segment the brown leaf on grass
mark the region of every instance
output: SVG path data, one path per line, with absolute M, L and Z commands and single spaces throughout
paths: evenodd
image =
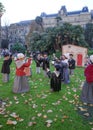
M 33 124 L 33 122 L 29 122 L 28 125 L 28 126 L 32 126 Z
M 74 100 L 69 100 L 71 101 L 67 101 L 70 103 L 74 103 Z
M 38 94 L 36 95 L 38 99 L 39 98 L 42 96 Z
M 75 94 L 74 94 L 74 97 L 77 101 L 79 97 L 79 95 Z
M 6 114 L 5 111 L 7 109 L 4 108 L 0 108 L 0 114 L 2 115 Z
M 39 81 L 42 81 L 42 79 L 39 79 Z
M 29 98 L 29 101 L 32 101 L 32 98 Z
M 57 104 L 60 104 L 62 102 L 59 100 L 58 99 Z
M 38 124 L 35 122 L 30 122 L 29 121 L 28 126 L 32 126 Z
M 49 127 L 52 125 L 49 123 L 47 123 L 46 126 Z
M 6 124 L 11 125 L 16 125 L 17 123 L 17 121 L 13 121 L 9 119 L 8 119 Z
M 33 121 L 33 125 L 36 125 L 38 123 L 34 122 Z
M 26 94 L 22 93 L 21 96 L 24 97 L 26 97 L 24 95 Z
M 18 101 L 16 102 L 15 103 L 15 104 L 19 104 L 19 101 Z
M 46 106 L 46 104 L 41 104 L 42 108 L 45 108 Z
M 65 100 L 69 100 L 68 99 L 64 94 L 62 98 Z
M 37 87 L 38 86 L 34 86 L 35 90 Z
M 32 117 L 32 120 L 35 120 L 36 117 L 34 117 L 36 116 Z
M 68 116 L 64 115 L 63 118 L 65 119 L 70 118 Z
M 37 115 L 38 117 L 42 116 L 42 113 L 38 113 Z
M 71 92 L 66 92 L 69 94 L 71 94 Z
M 54 118 L 55 123 L 57 120 L 57 118 Z
M 24 121 L 25 120 L 19 117 L 17 117 L 16 120 L 20 122 Z
M 54 121 L 50 120 L 46 120 L 47 121 L 45 122 L 50 124 Z
M 2 126 L 4 125 L 0 125 L 0 128 L 4 127 Z
M 81 111 L 87 111 L 87 109 L 86 108 L 78 107 L 80 110 Z
M 74 93 L 75 92 L 78 90 L 75 88 L 72 89 Z
M 62 109 L 58 110 L 61 112 L 62 112 Z
M 14 96 L 14 100 L 18 100 L 17 96 Z
M 38 106 L 39 105 L 33 104 L 32 108 L 37 108 Z
M 47 118 L 47 115 L 43 115 L 43 118 Z
M 89 122 L 90 125 L 93 125 L 93 122 Z
M 90 114 L 88 113 L 84 113 L 83 115 L 88 117 Z
M 5 117 L 5 118 L 9 116 L 7 114 L 3 116 Z
M 9 103 L 11 106 L 12 102 L 12 101 L 10 101 Z
M 52 103 L 52 105 L 56 106 L 58 104 L 56 103 Z
M 52 110 L 48 110 L 47 113 L 52 113 L 53 111 Z
M 45 95 L 44 93 L 41 98 L 44 99 L 47 97 L 46 93 Z
M 24 103 L 27 104 L 29 103 L 28 100 L 25 100 Z
M 18 115 L 17 114 L 13 112 L 13 113 L 10 114 L 10 116 L 14 118 L 18 118 L 20 116 Z
M 61 121 L 63 124 L 64 120 L 64 119 L 62 119 Z

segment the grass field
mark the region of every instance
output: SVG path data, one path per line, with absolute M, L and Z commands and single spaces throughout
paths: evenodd
M 84 68 L 77 68 L 76 67 L 74 76 L 70 76 L 70 84 L 66 85 L 62 84 L 62 90 L 59 92 L 52 92 L 51 94 L 50 90 L 49 79 L 44 77 L 43 72 L 40 75 L 35 73 L 35 64 L 33 61 L 32 66 L 32 77 L 29 78 L 30 90 L 28 93 L 16 94 L 12 93 L 12 88 L 14 80 L 15 74 L 15 66 L 13 62 L 11 66 L 10 82 L 8 83 L 3 83 L 2 80 L 2 76 L 0 73 L 0 99 L 4 100 L 3 101 L 3 105 L 0 108 L 0 129 L 3 130 L 92 130 L 93 126 L 93 107 L 85 106 L 81 103 L 79 98 L 81 91 L 81 87 L 84 80 L 84 76 L 83 74 Z M 2 61 L 1 60 L 0 65 L 1 66 L 2 65 Z M 53 70 L 53 68 L 51 65 L 51 70 Z

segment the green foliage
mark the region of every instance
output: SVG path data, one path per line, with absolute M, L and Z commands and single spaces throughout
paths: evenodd
M 86 25 L 85 32 L 85 39 L 89 46 L 89 47 L 93 48 L 93 23 L 89 23 Z
M 4 14 L 3 13 L 5 12 L 5 8 L 3 4 L 0 2 L 0 13 Z
M 88 49 L 88 53 L 89 57 L 91 55 L 93 55 L 93 49 Z
M 72 44 L 85 47 L 88 47 L 88 45 L 85 40 L 84 33 L 84 31 L 82 27 L 78 25 L 72 25 L 68 23 L 64 23 L 62 26 L 52 27 L 47 28 L 44 32 L 41 33 L 37 32 L 33 32 L 30 39 L 30 46 L 31 50 L 38 50 L 40 51 L 49 50 L 49 53 L 52 53 L 56 51 L 57 50 L 62 51 L 61 49 L 62 45 L 68 44 Z
M 21 45 L 23 44 L 17 43 L 13 45 L 11 49 L 13 52 L 20 52 L 25 53 L 26 48 L 24 47 L 26 46 Z

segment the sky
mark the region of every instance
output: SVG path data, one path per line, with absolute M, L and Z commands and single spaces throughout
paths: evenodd
M 3 15 L 1 19 L 1 24 L 2 26 L 7 25 L 11 25 L 9 24 L 14 23 L 27 20 L 31 20 L 36 18 L 36 16 L 40 16 L 42 12 L 46 12 L 44 13 L 48 14 L 58 13 L 59 9 L 60 11 L 61 6 L 65 5 L 67 10 L 67 11 L 71 11 L 82 10 L 82 9 L 84 6 L 88 6 L 89 11 L 93 10 L 93 0 L 0 0 L 0 1 L 4 6 L 6 11 Z

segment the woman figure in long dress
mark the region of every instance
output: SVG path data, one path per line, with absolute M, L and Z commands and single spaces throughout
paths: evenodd
M 81 96 L 80 97 L 82 102 L 88 104 L 92 104 L 93 106 L 93 55 L 91 55 L 90 58 L 91 64 L 90 64 L 85 68 L 84 73 L 86 79 L 83 85 L 82 92 L 81 91 Z
M 25 67 L 29 67 L 31 63 L 31 58 L 29 58 L 27 62 L 25 62 L 25 58 L 24 54 L 20 53 L 18 53 L 17 56 L 17 60 L 15 61 L 16 67 L 16 74 L 14 82 L 13 91 L 15 93 L 19 93 L 28 92 L 30 88 L 29 87 L 28 81 L 26 75 L 25 70 L 24 72 Z
M 55 92 L 58 91 L 58 93 L 61 89 L 61 76 L 60 69 L 60 65 L 55 65 L 55 69 L 52 73 L 48 68 L 47 70 L 47 74 L 50 79 L 50 90 Z

